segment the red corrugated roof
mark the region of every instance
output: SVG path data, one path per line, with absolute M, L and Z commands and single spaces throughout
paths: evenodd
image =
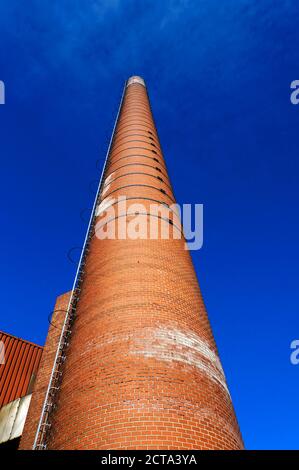
M 4 364 L 0 364 L 0 407 L 14 400 L 32 392 L 32 386 L 36 376 L 42 354 L 43 348 L 40 346 L 0 331 L 0 340 L 4 345 Z

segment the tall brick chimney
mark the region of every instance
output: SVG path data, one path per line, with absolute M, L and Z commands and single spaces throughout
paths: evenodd
M 50 426 L 44 438 L 48 449 L 242 449 L 243 445 L 225 378 L 189 252 L 185 247 L 185 238 L 155 239 L 100 239 L 94 234 L 91 238 L 84 268 L 82 287 L 63 368 L 60 388 L 56 398 L 56 406 L 50 417 Z M 175 215 L 171 218 L 151 214 L 151 203 L 162 203 L 166 208 L 175 202 L 152 114 L 144 81 L 139 77 L 131 77 L 127 83 L 114 133 L 95 214 L 95 222 L 101 220 L 104 209 L 118 205 L 117 196 L 126 196 L 128 203 L 142 203 L 146 210 L 142 215 L 149 223 L 152 217 L 158 218 L 162 226 L 171 226 L 173 233 L 181 228 Z M 29 423 L 24 434 L 22 448 L 32 448 L 34 438 Z M 32 399 L 31 417 L 41 410 L 40 394 L 38 404 Z M 104 221 L 107 228 L 123 216 L 119 214 Z M 126 222 L 130 223 L 133 216 L 132 211 Z

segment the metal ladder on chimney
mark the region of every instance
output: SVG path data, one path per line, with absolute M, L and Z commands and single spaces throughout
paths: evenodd
M 121 110 L 127 82 L 125 82 L 120 103 L 114 125 L 100 179 L 91 214 L 76 273 L 71 294 L 65 316 L 51 373 L 37 429 L 33 446 L 33 450 L 47 450 L 47 434 L 51 426 L 51 415 L 55 409 L 55 401 L 61 385 L 62 377 L 62 367 L 65 360 L 74 321 L 76 314 L 76 308 L 80 297 L 81 287 L 83 281 L 84 269 L 91 239 L 94 234 L 96 209 L 101 193 L 102 185 L 108 159 L 114 136 L 115 130 Z

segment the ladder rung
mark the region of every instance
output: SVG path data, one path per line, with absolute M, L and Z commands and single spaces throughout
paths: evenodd
M 41 424 L 42 427 L 46 427 L 50 428 L 51 426 L 51 424 L 46 422 Z
M 37 443 L 36 448 L 46 449 L 47 448 L 46 444 L 38 444 Z

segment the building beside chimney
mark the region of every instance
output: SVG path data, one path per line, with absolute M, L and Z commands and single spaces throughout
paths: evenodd
M 17 449 L 25 422 L 39 365 L 42 355 L 43 347 L 0 331 L 0 449 Z

